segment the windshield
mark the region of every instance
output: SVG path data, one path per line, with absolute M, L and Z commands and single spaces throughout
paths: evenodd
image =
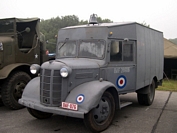
M 59 43 L 57 48 L 57 52 L 60 58 L 61 57 L 72 57 L 76 55 L 76 41 L 67 41 L 65 42 L 61 42 Z
M 103 40 L 87 40 L 89 41 L 82 40 L 80 43 L 79 53 L 79 57 L 83 57 L 94 58 L 103 58 L 104 56 L 104 54 L 105 44 Z
M 0 33 L 7 33 L 14 32 L 14 20 L 12 19 L 7 19 L 5 20 L 0 20 Z
M 103 40 L 95 40 L 91 39 L 93 40 L 88 40 L 72 41 L 68 41 L 70 40 L 63 42 L 59 42 L 57 46 L 57 52 L 58 58 L 63 57 L 74 57 L 78 56 L 76 57 L 87 58 L 102 58 L 104 57 L 105 45 L 105 41 Z

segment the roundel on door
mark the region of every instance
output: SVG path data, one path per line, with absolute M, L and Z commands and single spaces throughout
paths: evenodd
M 120 75 L 117 79 L 117 82 L 116 83 L 118 88 L 123 89 L 126 85 L 126 81 L 127 83 L 126 77 L 124 75 Z

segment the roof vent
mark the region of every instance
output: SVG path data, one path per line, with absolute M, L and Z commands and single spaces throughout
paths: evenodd
M 97 19 L 97 15 L 95 14 L 94 14 L 90 15 L 90 17 L 89 24 L 93 24 L 94 26 L 94 24 L 98 24 Z

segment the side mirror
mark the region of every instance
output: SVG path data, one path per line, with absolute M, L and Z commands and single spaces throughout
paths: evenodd
M 25 30 L 24 30 L 20 32 L 16 31 L 18 32 L 16 33 L 21 35 L 21 33 L 25 32 L 29 33 L 30 32 L 30 28 L 28 27 L 26 27 Z
M 30 28 L 28 27 L 26 27 L 25 32 L 29 33 L 30 32 Z

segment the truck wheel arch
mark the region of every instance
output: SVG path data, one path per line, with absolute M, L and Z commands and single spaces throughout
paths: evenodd
M 155 82 L 153 78 L 151 85 L 150 83 L 150 85 L 145 87 L 144 90 L 148 90 L 148 93 L 142 94 L 144 93 L 138 93 L 137 91 L 137 98 L 140 105 L 144 105 L 148 106 L 152 104 L 154 100 L 155 94 Z
M 6 66 L 2 69 L 0 71 L 0 79 L 4 79 L 8 77 L 12 71 L 16 70 L 20 70 L 26 72 L 31 76 L 30 73 L 30 69 L 29 71 L 30 65 L 26 63 L 14 63 L 16 64 L 11 64 Z
M 152 83 L 153 80 L 155 83 L 155 88 L 159 87 L 158 86 L 158 81 L 157 83 L 158 80 L 156 76 L 155 75 L 152 79 L 151 81 L 150 79 L 150 83 L 142 88 L 138 89 L 137 91 L 136 89 L 136 93 L 143 94 L 148 94 L 149 92 L 148 86 Z
M 118 92 L 115 86 L 111 82 L 105 81 L 99 82 L 101 81 L 93 81 L 85 83 L 84 83 L 76 87 L 72 90 L 71 91 L 65 100 L 65 102 L 73 103 L 78 104 L 78 110 L 83 112 L 86 113 L 87 113 L 92 109 L 97 106 L 102 96 L 105 91 L 109 91 L 113 96 L 115 99 L 116 108 L 120 107 L 119 106 L 119 103 Z M 78 103 L 77 99 L 80 95 L 81 96 L 83 97 L 83 101 L 79 102 Z
M 153 79 L 155 83 L 155 88 L 158 88 L 158 80 L 156 76 L 153 78 Z

